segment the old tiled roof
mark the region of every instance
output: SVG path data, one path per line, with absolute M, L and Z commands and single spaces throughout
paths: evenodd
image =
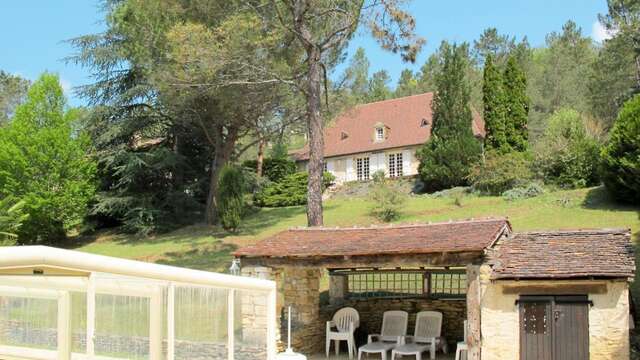
M 510 231 L 510 223 L 505 219 L 484 219 L 428 224 L 357 228 L 316 228 L 292 229 L 279 233 L 256 244 L 242 248 L 235 252 L 235 256 L 254 257 L 317 257 L 391 255 L 396 254 L 420 254 L 450 252 L 466 252 L 481 251 L 495 242 L 505 230 Z
M 517 233 L 496 244 L 497 252 L 496 262 L 492 274 L 493 279 L 515 279 L 576 278 L 593 277 L 619 278 L 633 277 L 635 269 L 633 250 L 628 230 L 613 229 L 615 230 L 587 230 Z
M 433 92 L 423 94 L 359 105 L 337 117 L 334 122 L 325 129 L 324 134 L 325 149 L 324 156 L 329 157 L 372 151 L 424 144 L 430 138 L 433 121 L 431 106 L 433 98 Z M 483 137 L 485 133 L 483 119 L 474 109 L 473 114 L 472 128 L 474 135 Z M 374 128 L 382 124 L 387 128 L 387 138 L 383 141 L 378 142 L 374 141 Z M 308 160 L 308 145 L 301 149 L 290 154 L 297 160 Z M 427 124 L 422 126 L 425 119 Z

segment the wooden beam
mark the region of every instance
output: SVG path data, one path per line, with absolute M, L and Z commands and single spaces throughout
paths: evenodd
M 467 360 L 481 360 L 481 307 L 480 309 L 481 299 L 480 266 L 476 265 L 468 265 L 466 270 L 467 276 L 467 320 L 468 332 L 466 341 L 468 346 Z
M 561 282 L 555 283 L 551 281 L 545 284 L 536 283 L 536 282 L 519 281 L 514 283 L 506 283 L 502 284 L 503 294 L 520 294 L 525 293 L 528 295 L 545 295 L 552 294 L 556 295 L 579 294 L 603 294 L 607 292 L 607 286 L 606 282 L 593 282 L 583 283 L 575 282 L 571 283 Z
M 395 267 L 399 266 L 404 267 L 437 266 L 462 267 L 470 264 L 474 264 L 478 265 L 482 263 L 483 257 L 483 252 L 458 252 L 454 253 L 408 254 L 353 256 L 346 259 L 342 256 L 323 256 L 301 257 L 242 257 L 243 266 L 294 267 L 341 268 L 354 268 L 361 267 L 374 268 Z

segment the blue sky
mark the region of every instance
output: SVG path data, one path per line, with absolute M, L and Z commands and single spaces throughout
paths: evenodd
M 386 68 L 395 82 L 403 68 L 408 67 L 417 70 L 425 60 L 443 40 L 472 42 L 486 27 L 495 27 L 502 33 L 513 35 L 520 39 L 526 35 L 533 46 L 540 46 L 544 44 L 546 34 L 552 31 L 559 31 L 564 23 L 571 18 L 583 29 L 583 33 L 600 41 L 604 35 L 597 25 L 597 14 L 606 11 L 606 0 L 454 0 L 415 0 L 407 7 L 417 20 L 417 32 L 427 40 L 427 44 L 415 65 L 403 64 L 399 56 L 382 51 L 375 42 L 363 32 L 354 39 L 350 46 L 350 52 L 360 45 L 365 48 L 371 64 L 371 72 Z M 73 105 L 81 105 L 84 101 L 73 96 L 71 88 L 90 82 L 90 74 L 87 70 L 72 64 L 65 64 L 64 58 L 73 54 L 73 49 L 63 41 L 84 34 L 100 32 L 105 28 L 99 0 L 1 0 L 0 5 L 0 69 L 34 80 L 44 70 L 58 73 Z

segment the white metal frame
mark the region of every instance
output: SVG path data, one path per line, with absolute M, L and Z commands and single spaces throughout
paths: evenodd
M 276 353 L 276 287 L 273 281 L 214 273 L 122 259 L 42 246 L 0 247 L 0 270 L 30 267 L 60 268 L 87 272 L 89 276 L 6 275 L 0 275 L 0 296 L 12 296 L 54 299 L 58 300 L 58 347 L 57 351 L 0 345 L 0 359 L 56 359 L 65 360 L 88 359 L 105 360 L 110 358 L 95 355 L 95 302 L 96 294 L 122 295 L 146 297 L 150 299 L 150 310 L 149 359 L 158 360 L 162 358 L 162 337 L 163 306 L 162 286 L 167 286 L 167 340 L 168 360 L 173 360 L 175 351 L 175 286 L 198 286 L 228 289 L 228 360 L 234 360 L 234 301 L 237 291 L 255 291 L 263 293 L 267 299 L 267 360 L 274 360 Z M 71 307 L 69 291 L 87 292 L 87 329 L 86 354 L 71 353 L 70 315 Z M 148 284 L 122 285 L 107 281 L 96 282 L 95 273 L 104 273 L 150 280 Z

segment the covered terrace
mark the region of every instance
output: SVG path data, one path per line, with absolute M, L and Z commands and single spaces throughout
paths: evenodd
M 366 342 L 366 334 L 379 332 L 383 313 L 387 310 L 404 310 L 410 314 L 407 333 L 413 333 L 416 313 L 423 310 L 433 310 L 443 312 L 442 334 L 450 345 L 450 352 L 455 350 L 455 342 L 463 339 L 463 320 L 468 320 L 469 359 L 478 359 L 480 335 L 480 266 L 486 258 L 486 251 L 500 238 L 511 233 L 511 227 L 507 219 L 484 219 L 451 222 L 377 227 L 331 228 L 298 228 L 285 231 L 254 245 L 238 250 L 235 254 L 241 261 L 243 275 L 275 280 L 278 292 L 276 306 L 280 315 L 280 329 L 286 329 L 285 307 L 294 307 L 292 345 L 296 351 L 309 355 L 324 353 L 325 339 L 325 324 L 339 308 L 349 306 L 358 310 L 361 320 L 355 343 L 359 346 Z M 321 298 L 321 284 L 325 290 L 328 277 L 329 299 Z M 286 340 L 285 332 L 281 330 L 281 339 Z

